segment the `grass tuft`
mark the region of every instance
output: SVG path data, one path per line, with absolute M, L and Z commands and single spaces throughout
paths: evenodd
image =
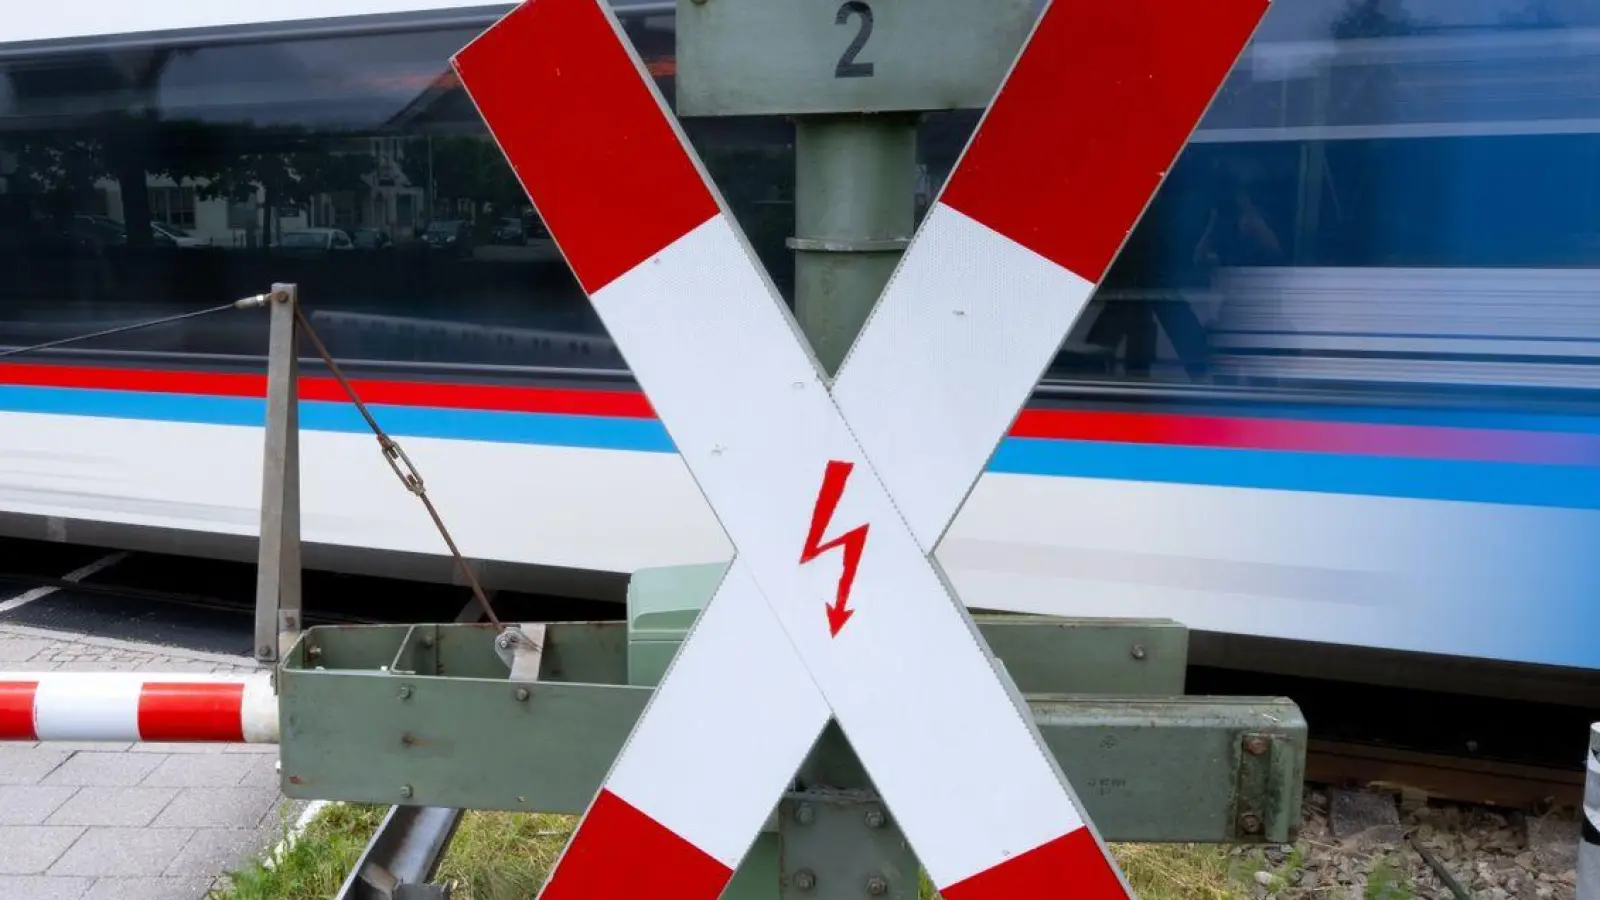
M 454 883 L 453 900 L 524 900 L 536 894 L 576 825 L 576 817 L 518 813 L 470 812 L 465 815 L 436 879 Z M 325 900 L 337 891 L 387 810 L 383 807 L 333 804 L 316 817 L 283 858 L 270 866 L 260 859 L 232 874 L 232 887 L 212 894 L 213 900 Z M 1253 868 L 1245 872 L 1227 847 L 1211 845 L 1159 845 L 1113 844 L 1112 851 L 1141 900 L 1229 900 L 1251 896 Z M 938 896 L 924 875 L 919 893 L 922 900 L 934 900 Z M 1373 900 L 1399 900 L 1392 894 L 1383 894 Z

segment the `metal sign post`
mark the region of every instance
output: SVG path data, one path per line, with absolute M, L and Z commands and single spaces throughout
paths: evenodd
M 299 302 L 297 285 L 276 283 L 266 298 L 270 314 L 263 483 L 258 560 L 254 653 L 259 664 L 274 665 L 299 635 L 302 614 L 299 439 L 298 416 L 299 394 L 297 306 Z
M 831 383 L 771 286 L 603 0 L 530 0 L 457 55 L 453 65 L 738 550 L 735 560 L 668 670 L 545 888 L 545 897 L 633 896 L 672 886 L 673 896 L 718 898 L 828 721 L 837 721 L 938 890 L 954 900 L 1009 896 L 1072 883 L 1087 896 L 1125 896 L 1130 892 L 1016 691 L 929 555 L 1003 433 L 1065 336 L 1266 9 L 1264 0 L 1239 0 L 1197 8 L 1151 3 L 1049 5 L 840 373 Z M 651 203 L 650 216 L 622 216 L 625 201 Z M 703 799 L 722 786 L 721 802 L 709 809 Z
M 843 0 L 814 3 L 737 0 L 677 0 L 676 108 L 683 117 L 793 115 L 796 129 L 796 234 L 787 242 L 796 255 L 795 315 L 824 370 L 834 374 L 886 285 L 914 228 L 917 122 L 924 111 L 987 106 L 1034 22 L 1035 0 Z

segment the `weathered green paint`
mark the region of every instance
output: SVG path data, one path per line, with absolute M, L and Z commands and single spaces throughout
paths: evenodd
M 767 888 L 759 896 L 784 900 L 809 900 L 813 898 L 881 897 L 887 900 L 918 900 L 920 866 L 918 860 L 883 803 L 873 791 L 824 789 L 794 792 L 785 798 L 779 808 L 777 849 L 781 862 L 781 875 L 773 888 Z M 871 879 L 879 879 L 880 894 L 866 890 Z M 740 900 L 754 900 L 755 893 Z
M 1119 696 L 1174 696 L 1184 694 L 1188 644 L 1188 629 L 1170 620 L 1072 619 L 1020 615 L 982 614 L 973 616 L 986 641 L 1023 693 L 1113 694 Z M 695 617 L 712 596 L 727 563 L 642 569 L 631 580 L 628 593 L 629 627 L 629 683 L 646 686 L 657 683 Z
M 821 366 L 832 375 L 837 370 L 890 279 L 915 226 L 916 118 L 909 115 L 850 116 L 802 117 L 796 121 L 796 236 L 789 244 L 795 253 L 795 315 Z
M 284 793 L 292 798 L 579 814 L 590 801 L 649 698 L 650 687 L 626 685 L 621 625 L 553 625 L 547 635 L 545 662 L 539 682 L 513 683 L 492 648 L 493 630 L 473 625 L 312 628 L 296 643 L 279 671 Z M 1299 783 L 1306 725 L 1295 704 L 1283 699 L 1030 696 L 1030 704 L 1042 733 L 1104 835 L 1111 840 L 1186 841 L 1283 840 L 1298 803 L 1283 786 Z M 1270 778 L 1241 776 L 1240 743 L 1250 734 L 1273 735 L 1286 752 L 1272 754 Z M 410 641 L 420 648 L 430 636 L 437 655 L 423 664 L 444 674 L 383 672 Z M 1236 809 L 1289 810 L 1269 816 L 1260 836 L 1239 833 Z M 807 766 L 826 767 L 819 779 L 844 780 L 853 761 L 818 752 Z M 605 675 L 608 683 L 575 683 L 594 674 Z M 1241 787 L 1253 796 L 1234 796 Z
M 684 116 L 793 115 L 983 108 L 989 103 L 1034 22 L 1034 3 L 1026 0 L 840 0 L 678 0 L 676 20 L 676 109 Z M 845 59 L 848 49 L 866 32 L 865 15 L 871 17 L 870 32 L 852 59 Z

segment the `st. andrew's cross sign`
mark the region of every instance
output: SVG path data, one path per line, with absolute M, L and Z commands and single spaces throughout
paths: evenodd
M 829 381 L 603 0 L 528 0 L 456 56 L 455 69 L 737 550 L 735 560 L 669 668 L 542 892 L 550 900 L 716 899 L 830 718 L 836 719 L 931 879 L 948 900 L 1041 896 L 1124 897 L 1130 892 L 1015 692 L 930 554 L 1264 14 L 1268 0 L 1055 0 L 1049 3 L 838 374 Z

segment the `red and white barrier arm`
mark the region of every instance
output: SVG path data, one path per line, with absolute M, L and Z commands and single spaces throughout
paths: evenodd
M 277 743 L 279 739 L 278 705 L 268 672 L 240 674 L 206 674 L 135 672 L 39 672 L 35 673 L 0 673 L 0 741 L 44 741 Z

